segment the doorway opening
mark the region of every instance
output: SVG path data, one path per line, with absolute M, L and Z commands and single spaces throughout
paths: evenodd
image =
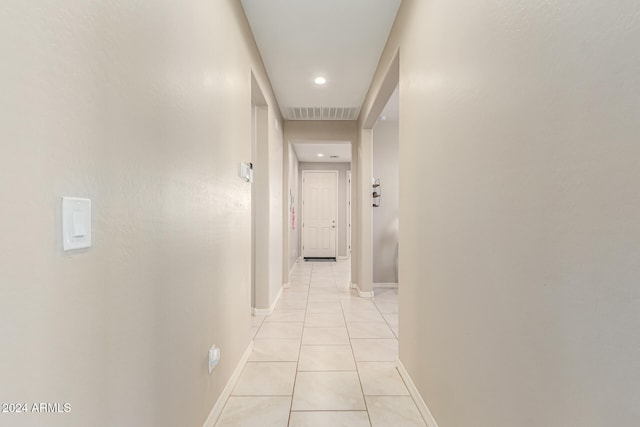
M 400 138 L 400 101 L 401 91 L 399 67 L 399 52 L 396 52 L 393 59 L 379 85 L 370 108 L 363 120 L 361 131 L 361 162 L 359 166 L 361 182 L 360 188 L 362 204 L 359 219 L 366 226 L 360 228 L 359 265 L 359 280 L 363 282 L 364 291 L 370 291 L 393 333 L 399 338 L 399 320 L 402 303 L 400 284 L 402 279 L 401 243 L 399 234 L 401 213 L 399 208 L 400 170 L 399 166 Z
M 350 259 L 349 229 L 351 225 L 349 196 L 351 192 L 350 185 L 351 157 L 352 149 L 350 141 L 292 141 L 292 159 L 296 163 L 297 177 L 293 178 L 300 184 L 295 186 L 299 189 L 298 200 L 298 236 L 297 246 L 300 260 L 313 261 L 333 261 Z

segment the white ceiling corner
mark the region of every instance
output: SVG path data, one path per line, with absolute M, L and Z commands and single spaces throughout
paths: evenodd
M 241 0 L 284 118 L 295 120 L 356 120 L 369 87 L 401 0 Z M 326 77 L 327 83 L 322 86 L 315 85 L 313 79 L 320 75 Z

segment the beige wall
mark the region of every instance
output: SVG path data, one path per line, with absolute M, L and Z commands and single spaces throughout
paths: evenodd
M 250 159 L 250 74 L 252 67 L 272 106 L 274 101 L 238 1 L 145 3 L 120 0 L 96 3 L 65 0 L 30 2 L 7 0 L 0 11 L 1 85 L 0 193 L 4 199 L 0 215 L 0 402 L 71 402 L 70 414 L 2 416 L 2 423 L 19 426 L 201 426 L 250 341 L 250 186 L 238 178 L 238 163 Z M 61 252 L 60 197 L 85 196 L 93 200 L 93 249 L 71 253 Z M 214 343 L 222 348 L 221 363 L 211 376 L 207 372 L 207 349 Z
M 640 327 L 640 250 L 640 200 L 637 189 L 640 178 L 640 124 L 638 117 L 640 94 L 640 5 L 634 1 L 533 2 L 515 1 L 464 2 L 404 0 L 364 112 L 369 111 L 387 65 L 398 47 L 400 51 L 400 357 L 441 427 L 630 426 L 640 425 L 640 347 L 637 340 Z
M 373 176 L 381 181 L 381 190 L 380 206 L 373 208 L 372 245 L 372 279 L 374 283 L 398 283 L 398 223 L 399 195 L 398 181 L 399 177 L 398 150 L 398 121 L 378 121 L 373 129 Z

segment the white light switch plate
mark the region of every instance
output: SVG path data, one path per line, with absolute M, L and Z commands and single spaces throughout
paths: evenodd
M 250 163 L 240 163 L 240 176 L 245 182 L 249 182 L 249 183 L 253 182 L 253 170 Z
M 221 352 L 220 348 L 215 345 L 213 345 L 210 349 L 208 353 L 208 370 L 209 374 L 211 374 L 219 362 L 220 358 Z
M 63 248 L 65 251 L 92 247 L 91 237 L 91 200 L 84 198 L 63 197 L 62 202 L 62 212 Z

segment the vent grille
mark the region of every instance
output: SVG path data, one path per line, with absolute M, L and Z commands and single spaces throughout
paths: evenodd
M 359 113 L 359 107 L 286 107 L 287 120 L 356 120 Z

